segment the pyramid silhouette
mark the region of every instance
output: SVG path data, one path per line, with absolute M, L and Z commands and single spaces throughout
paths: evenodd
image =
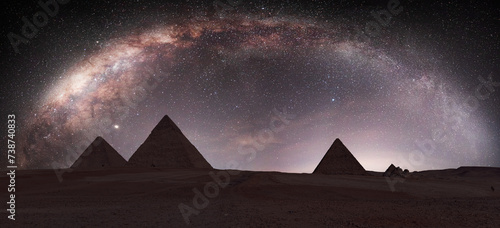
M 97 137 L 87 148 L 80 156 L 70 168 L 77 169 L 96 169 L 112 167 L 120 167 L 126 165 L 126 160 L 108 143 L 101 137 Z
M 195 147 L 184 135 L 174 122 L 166 115 L 162 119 L 152 131 L 151 133 L 145 141 L 130 158 L 126 166 L 143 167 L 157 167 L 180 168 L 203 168 L 212 169 L 212 167 Z
M 351 174 L 358 175 L 365 174 L 365 169 L 361 165 L 341 141 L 337 138 L 329 149 L 324 156 L 316 168 L 313 173 L 330 174 Z

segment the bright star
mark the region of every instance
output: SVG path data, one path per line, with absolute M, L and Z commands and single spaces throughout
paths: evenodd
M 115 130 L 116 129 L 119 129 L 119 125 L 114 125 Z

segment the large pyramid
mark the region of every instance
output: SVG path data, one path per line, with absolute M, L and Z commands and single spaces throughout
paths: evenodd
M 184 135 L 172 120 L 166 115 L 162 119 L 152 131 L 151 133 L 145 141 L 130 158 L 126 166 L 145 167 L 157 167 L 180 168 L 203 168 L 212 169 L 212 167 Z
M 351 153 L 338 138 L 337 138 L 329 149 L 324 156 L 316 168 L 313 173 L 330 174 L 349 174 L 360 175 L 365 174 L 365 169 L 361 165 Z
M 101 137 L 97 137 L 87 148 L 80 156 L 71 167 L 73 169 L 96 169 L 112 167 L 120 167 L 126 165 L 126 160 L 109 144 Z

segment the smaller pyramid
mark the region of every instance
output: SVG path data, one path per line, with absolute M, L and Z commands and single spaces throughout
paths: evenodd
M 108 143 L 101 137 L 97 137 L 87 148 L 80 156 L 71 167 L 73 169 L 99 169 L 113 167 L 120 167 L 126 165 L 126 160 Z
M 392 163 L 384 173 L 383 176 L 389 176 L 387 177 L 391 176 L 391 175 L 396 169 L 396 168 Z
M 329 149 L 324 156 L 316 168 L 313 173 L 330 174 L 342 174 L 361 175 L 365 174 L 365 170 L 352 154 L 344 145 L 341 141 L 337 138 Z
M 403 170 L 399 167 L 395 167 L 392 163 L 388 168 L 383 174 L 384 177 L 399 177 L 406 178 L 409 174 L 409 170 L 407 169 Z

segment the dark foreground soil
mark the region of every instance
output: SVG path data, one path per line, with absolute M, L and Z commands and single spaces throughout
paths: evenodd
M 215 179 L 209 175 L 210 170 L 152 169 L 123 168 L 118 169 L 95 171 L 75 171 L 64 174 L 60 183 L 53 170 L 16 171 L 16 221 L 8 220 L 7 204 L 4 204 L 0 227 L 187 227 L 187 219 L 190 227 L 500 227 L 500 173 L 498 168 L 465 168 L 415 173 L 406 179 L 387 179 L 376 173 L 364 176 L 293 174 L 270 172 L 241 172 L 231 175 L 225 171 L 214 170 Z M 7 187 L 8 177 L 2 175 L 0 181 L 6 188 L 0 192 L 1 201 L 8 201 Z M 179 205 L 183 208 L 185 216 L 180 212 Z

